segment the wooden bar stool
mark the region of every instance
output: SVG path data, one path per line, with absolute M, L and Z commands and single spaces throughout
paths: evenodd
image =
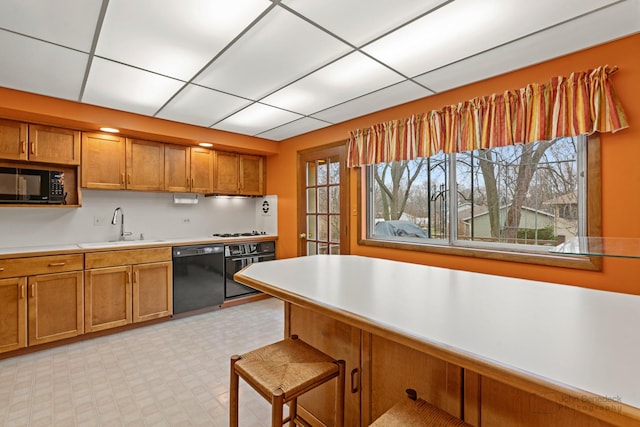
M 335 427 L 343 427 L 344 421 L 345 361 L 336 360 L 299 339 L 295 334 L 292 337 L 251 351 L 242 355 L 231 356 L 230 405 L 230 427 L 238 427 L 238 398 L 239 376 L 272 405 L 272 426 L 281 426 L 289 422 L 293 425 L 309 425 L 297 412 L 297 398 L 306 392 L 336 377 Z M 290 403 L 289 416 L 283 420 L 283 405 Z
M 417 397 L 416 391 L 412 389 L 407 389 L 408 399 L 403 399 L 383 414 L 369 426 L 374 427 L 426 426 L 438 427 L 459 426 L 471 426 L 467 423 L 443 410 L 434 406 L 426 401 Z

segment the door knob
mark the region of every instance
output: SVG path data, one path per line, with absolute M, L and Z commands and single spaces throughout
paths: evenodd
M 305 239 L 306 237 L 306 233 L 302 233 L 299 235 L 300 239 Z

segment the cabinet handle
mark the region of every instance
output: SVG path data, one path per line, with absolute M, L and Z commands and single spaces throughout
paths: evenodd
M 0 267 L 0 272 L 4 271 L 5 269 L 6 268 Z
M 22 140 L 24 141 L 21 141 L 21 153 L 26 153 L 26 141 Z
M 193 189 L 194 185 L 194 178 L 191 178 L 191 189 Z
M 24 299 L 25 297 L 25 285 L 21 285 L 20 288 L 20 299 Z
M 131 184 L 131 176 L 130 172 L 127 176 L 127 183 L 130 184 Z
M 31 297 L 35 297 L 35 289 L 36 285 L 35 283 L 31 285 Z
M 359 389 L 359 370 L 355 367 L 351 372 L 351 393 L 357 393 Z M 357 376 L 357 381 L 356 379 Z
M 131 283 L 131 273 L 129 272 L 128 271 L 126 276 L 127 280 L 127 284 Z
M 66 265 L 66 262 L 52 262 L 54 263 L 49 263 L 48 267 L 60 267 Z
M 31 147 L 31 154 L 35 155 L 36 153 L 36 142 L 34 142 L 32 141 L 30 145 Z
M 138 284 L 139 282 L 139 271 L 136 271 L 134 274 L 134 284 Z

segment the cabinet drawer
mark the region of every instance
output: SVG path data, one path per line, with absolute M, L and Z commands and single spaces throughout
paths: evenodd
M 171 261 L 172 257 L 171 247 L 163 247 L 157 248 L 112 251 L 85 253 L 85 259 L 86 269 L 102 268 L 107 267 L 166 261 Z
M 83 270 L 84 268 L 84 258 L 82 254 L 71 254 L 67 255 L 58 255 L 37 257 L 17 258 L 0 260 L 0 278 L 18 277 L 54 273 Z

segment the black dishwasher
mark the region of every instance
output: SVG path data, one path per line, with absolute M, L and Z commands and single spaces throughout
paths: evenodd
M 218 244 L 210 245 L 197 245 L 173 247 L 173 315 L 218 308 L 224 301 L 224 286 L 225 282 L 224 265 L 224 245 Z

